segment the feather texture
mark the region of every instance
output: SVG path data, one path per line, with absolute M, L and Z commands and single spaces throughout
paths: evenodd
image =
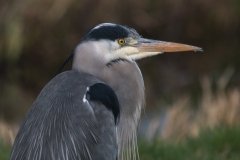
M 103 83 L 99 80 L 91 75 L 77 72 L 72 70 L 59 74 L 45 86 L 32 106 L 23 123 L 16 138 L 11 155 L 10 160 L 47 160 L 51 159 L 66 160 L 88 160 L 107 159 L 112 160 L 117 158 L 116 126 L 115 125 L 114 116 L 111 111 L 106 108 L 102 103 L 95 102 L 83 103 L 83 98 L 86 93 L 86 88 L 97 83 Z

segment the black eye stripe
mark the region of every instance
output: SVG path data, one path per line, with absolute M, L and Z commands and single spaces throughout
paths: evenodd
M 83 40 L 83 41 L 92 40 L 108 39 L 114 41 L 118 39 L 129 37 L 135 38 L 139 38 L 140 37 L 138 33 L 133 29 L 120 25 L 116 24 L 117 25 L 105 25 L 95 28 L 88 33 Z

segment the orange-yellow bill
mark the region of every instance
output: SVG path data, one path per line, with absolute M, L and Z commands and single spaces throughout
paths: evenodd
M 159 41 L 147 39 L 141 38 L 139 42 L 140 42 L 137 48 L 139 51 L 140 52 L 173 52 L 190 51 L 203 51 L 202 48 L 197 47 L 189 45 L 177 43 L 169 42 Z

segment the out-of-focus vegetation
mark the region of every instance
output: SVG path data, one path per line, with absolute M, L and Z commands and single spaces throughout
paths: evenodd
M 240 128 L 232 127 L 234 128 L 227 128 L 223 129 L 221 128 L 217 128 L 213 130 L 207 130 L 200 133 L 199 137 L 195 138 L 188 138 L 184 141 L 178 143 L 170 141 L 157 140 L 150 142 L 140 141 L 139 146 L 139 151 L 141 160 L 239 160 L 240 155 L 239 151 L 240 147 L 240 138 L 239 136 L 240 132 Z
M 230 78 L 233 74 L 233 69 L 227 68 L 216 83 L 216 93 L 214 93 L 212 87 L 212 83 L 208 77 L 204 77 L 201 79 L 202 95 L 197 104 L 191 103 L 191 95 L 185 95 L 181 96 L 170 105 L 166 109 L 160 112 L 164 114 L 156 114 L 150 119 L 148 124 L 145 124 L 144 133 L 145 137 L 150 140 L 157 136 L 162 139 L 179 141 L 184 139 L 187 137 L 197 137 L 201 130 L 212 129 L 217 127 L 230 128 L 234 126 L 240 126 L 240 90 L 236 88 L 230 89 L 225 93 L 226 87 Z
M 9 157 L 11 150 L 11 146 L 10 148 L 7 144 L 6 146 L 2 141 L 0 141 L 0 160 L 8 160 L 9 158 Z M 1 137 L 0 139 L 1 140 Z
M 89 29 L 100 23 L 107 22 L 112 22 L 130 26 L 134 28 L 143 36 L 149 38 L 195 45 L 203 48 L 205 52 L 201 52 L 194 53 L 190 52 L 162 54 L 153 58 L 149 58 L 138 61 L 145 80 L 147 100 L 147 108 L 156 107 L 165 107 L 159 105 L 163 100 L 168 102 L 185 93 L 191 93 L 195 99 L 200 94 L 200 86 L 199 77 L 205 75 L 209 75 L 213 80 L 218 79 L 223 70 L 230 65 L 235 71 L 228 87 L 239 86 L 240 72 L 240 44 L 240 18 L 240 1 L 236 0 L 223 1 L 213 0 L 178 0 L 162 1 L 150 0 L 146 1 L 128 0 L 117 1 L 105 0 L 100 1 L 54 0 L 22 0 L 20 1 L 14 0 L 8 1 L 0 1 L 0 89 L 0 117 L 5 120 L 15 122 L 21 120 L 42 88 L 55 74 L 58 68 L 61 64 L 72 51 Z
M 146 146 L 140 143 L 140 159 L 182 159 L 206 159 L 239 159 L 239 155 L 235 150 L 240 147 L 227 138 L 239 136 L 239 130 L 231 127 L 240 125 L 240 93 L 239 89 L 240 81 L 240 0 L 221 1 L 217 0 L 170 0 L 166 1 L 152 0 L 145 1 L 141 0 L 129 0 L 114 1 L 108 0 L 94 1 L 84 0 L 80 1 L 74 0 L 9 0 L 0 2 L 0 159 L 9 155 L 9 149 L 17 132 L 19 126 L 27 111 L 40 91 L 55 74 L 58 68 L 90 29 L 99 23 L 110 22 L 126 25 L 134 28 L 143 36 L 147 38 L 178 42 L 202 47 L 205 51 L 194 53 L 188 52 L 163 54 L 153 58 L 149 58 L 138 61 L 145 81 L 146 95 L 146 112 L 160 110 L 164 117 L 152 118 L 144 134 L 149 140 L 154 138 L 161 139 Z M 220 129 L 209 131 L 209 128 L 214 129 L 216 127 L 229 128 L 225 131 Z M 168 141 L 173 139 L 177 144 Z M 218 149 L 222 144 L 225 148 Z M 194 137 L 189 139 L 185 137 Z
M 201 132 L 197 138 L 188 138 L 185 140 L 178 143 L 172 141 L 160 140 L 155 139 L 154 141 L 148 142 L 144 140 L 140 140 L 139 145 L 139 151 L 141 160 L 239 160 L 240 155 L 239 151 L 240 147 L 240 128 L 236 127 L 231 128 L 227 128 L 225 129 L 219 128 L 212 130 L 208 130 Z M 0 144 L 0 160 L 8 160 L 10 152 L 10 148 Z

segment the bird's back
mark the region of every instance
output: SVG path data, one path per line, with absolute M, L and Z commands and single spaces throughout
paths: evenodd
M 110 159 L 112 160 L 117 159 L 116 122 L 119 112 L 118 100 L 112 89 L 92 75 L 81 73 L 72 70 L 72 71 L 63 72 L 51 80 L 43 89 L 33 104 L 18 132 L 12 151 L 10 158 L 10 160 L 52 160 L 56 159 L 60 160 L 101 159 Z M 101 98 L 111 99 L 104 103 Z M 100 91 L 95 89 L 96 87 L 100 87 Z

